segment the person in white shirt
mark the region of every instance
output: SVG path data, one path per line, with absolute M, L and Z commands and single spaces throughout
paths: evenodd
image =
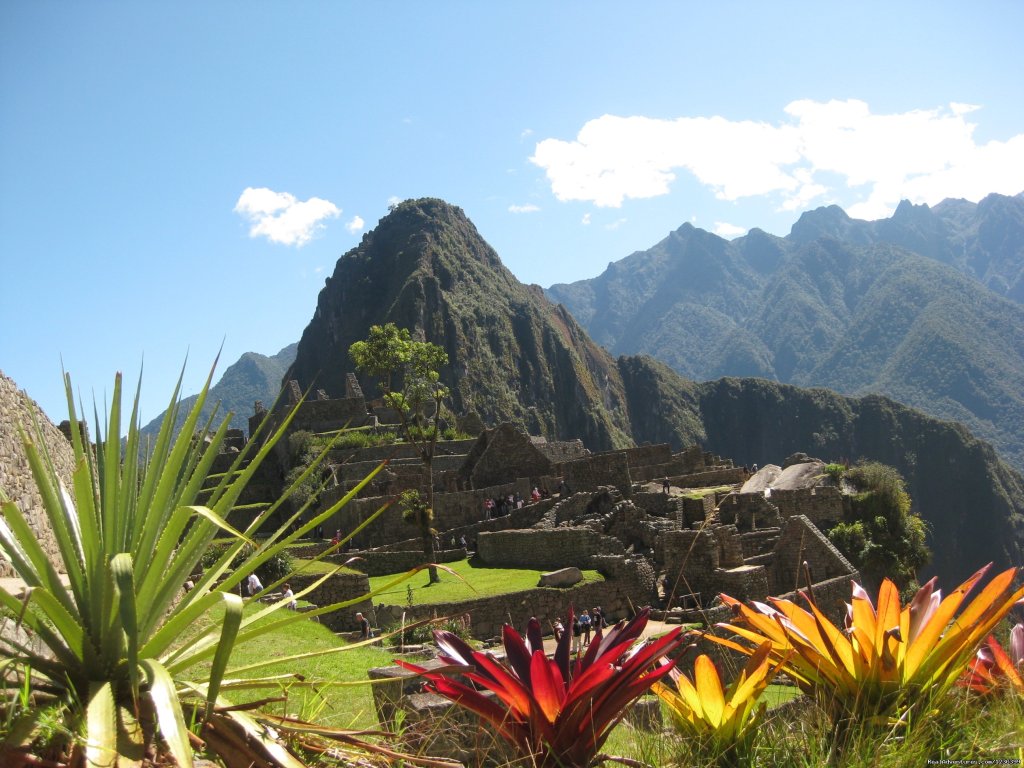
M 287 582 L 284 586 L 284 591 L 282 597 L 285 600 L 289 600 L 287 607 L 293 610 L 297 610 L 297 602 L 294 597 L 294 593 L 290 586 Z
M 247 588 L 249 596 L 253 596 L 262 591 L 263 590 L 263 586 L 255 572 L 252 572 L 247 578 Z

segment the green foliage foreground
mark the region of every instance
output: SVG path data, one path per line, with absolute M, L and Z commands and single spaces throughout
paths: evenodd
M 25 696 L 7 697 L 0 705 L 6 723 L 0 748 L 0 764 L 33 764 L 36 756 L 54 765 L 107 766 L 137 763 L 148 756 L 191 767 L 194 744 L 234 761 L 301 768 L 305 763 L 277 734 L 308 735 L 311 724 L 281 719 L 256 707 L 245 712 L 231 706 L 232 692 L 252 684 L 233 680 L 238 671 L 230 665 L 232 648 L 313 616 L 348 606 L 355 600 L 323 606 L 305 616 L 286 608 L 291 599 L 268 599 L 283 578 L 246 600 L 236 594 L 246 577 L 281 554 L 296 539 L 331 517 L 373 477 L 374 472 L 346 497 L 288 533 L 306 509 L 302 507 L 259 544 L 252 535 L 280 513 L 290 493 L 255 514 L 243 532 L 228 523 L 242 489 L 287 430 L 293 410 L 272 431 L 269 420 L 263 423 L 227 472 L 213 476 L 210 470 L 229 429 L 226 418 L 215 430 L 199 421 L 213 371 L 175 437 L 177 388 L 155 443 L 144 455 L 140 441 L 137 391 L 122 447 L 121 375 L 116 377 L 111 405 L 104 424 L 94 419 L 95 445 L 89 444 L 77 417 L 69 376 L 66 387 L 75 463 L 71 489 L 65 487 L 45 448 L 39 425 L 23 425 L 22 442 L 59 550 L 59 569 L 50 562 L 24 512 L 1 492 L 0 551 L 27 586 L 23 598 L 0 589 L 0 607 L 26 627 L 38 642 L 13 639 L 0 666 L 2 685 Z M 199 563 L 216 535 L 230 537 L 230 542 L 186 592 L 181 587 L 199 571 Z M 351 743 L 349 733 L 319 727 L 315 737 L 332 744 Z M 324 450 L 295 482 L 300 485 L 323 462 Z M 326 574 L 295 596 L 301 598 L 331 576 Z M 261 664 L 247 666 L 250 676 Z

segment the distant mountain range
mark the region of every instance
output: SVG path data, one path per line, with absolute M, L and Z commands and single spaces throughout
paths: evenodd
M 319 299 L 285 376 L 340 397 L 351 364 L 346 350 L 375 324 L 393 321 L 446 348 L 451 362 L 442 373 L 457 413 L 475 412 L 488 422 L 510 421 L 553 439 L 581 438 L 592 451 L 645 442 L 668 442 L 677 449 L 694 443 L 744 464 L 776 462 L 800 450 L 830 460 L 869 458 L 895 466 L 905 477 L 916 507 L 929 523 L 935 559 L 930 569 L 946 582 L 961 579 L 989 559 L 1005 565 L 1024 561 L 1024 479 L 964 427 L 928 416 L 883 396 L 846 397 L 822 388 L 804 389 L 769 379 L 811 377 L 826 360 L 835 360 L 833 380 L 868 393 L 874 381 L 907 386 L 934 373 L 936 401 L 955 405 L 995 431 L 1001 417 L 979 405 L 982 399 L 1010 414 L 1020 401 L 1021 318 L 1008 259 L 972 245 L 956 266 L 879 239 L 883 222 L 855 222 L 836 208 L 805 214 L 787 239 L 756 231 L 731 243 L 685 224 L 656 247 L 614 264 L 600 278 L 549 290 L 592 329 L 598 345 L 569 311 L 550 302 L 539 287 L 520 284 L 460 209 L 436 199 L 402 202 L 338 262 Z M 262 362 L 284 366 L 290 348 L 271 358 L 250 354 L 228 369 L 212 393 L 248 415 L 254 400 L 273 401 L 282 379 Z M 989 198 L 980 205 L 947 202 L 930 210 L 903 206 L 892 220 L 951 212 L 960 232 L 992 230 L 977 223 L 982 208 L 1018 207 L 1019 198 Z M 646 355 L 612 357 L 604 348 L 620 350 L 642 340 L 655 355 L 679 368 L 766 378 L 724 378 L 699 384 Z M 982 278 L 1006 287 L 1002 296 L 982 285 Z M 234 381 L 245 382 L 245 394 L 229 395 Z M 858 239 L 856 246 L 838 238 L 843 231 Z
M 951 199 L 932 207 L 902 202 L 891 218 L 872 222 L 853 220 L 835 205 L 803 214 L 785 239 L 756 230 L 731 242 L 686 224 L 650 249 L 627 256 L 594 279 L 552 286 L 546 294 L 569 310 L 595 340 L 614 354 L 651 354 L 690 379 L 711 380 L 726 376 L 751 376 L 804 386 L 823 386 L 849 395 L 883 394 L 937 417 L 959 421 L 993 445 L 1018 471 L 1024 467 L 1024 198 L 990 195 L 977 204 Z
M 230 427 L 247 430 L 249 416 L 253 413 L 255 401 L 260 400 L 268 407 L 272 404 L 281 388 L 281 384 L 284 374 L 295 358 L 298 344 L 294 343 L 285 347 L 271 357 L 253 352 L 247 352 L 225 370 L 219 381 L 211 387 L 203 411 L 203 416 L 209 416 L 214 406 L 221 404 L 218 413 L 222 415 L 230 411 L 233 415 Z M 142 435 L 155 438 L 166 411 L 162 413 L 141 429 Z M 182 406 L 179 410 L 179 427 L 197 398 L 195 394 L 182 399 Z

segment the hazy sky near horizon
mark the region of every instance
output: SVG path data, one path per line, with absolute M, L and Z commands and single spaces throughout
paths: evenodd
M 0 366 L 57 421 L 64 417 L 61 360 L 88 404 L 109 394 L 115 370 L 133 382 L 144 360 L 143 419 L 160 413 L 187 354 L 186 394 L 195 391 L 223 341 L 222 369 L 246 350 L 271 354 L 300 337 L 333 264 L 400 199 L 431 195 L 461 206 L 519 280 L 545 286 L 592 277 L 633 251 L 647 249 L 685 222 L 731 238 L 757 227 L 784 236 L 802 211 L 835 202 L 860 219 L 887 217 L 902 198 L 925 203 L 1024 192 L 1024 5 L 1018 2 L 940 3 L 616 3 L 86 2 L 11 0 L 0 5 Z

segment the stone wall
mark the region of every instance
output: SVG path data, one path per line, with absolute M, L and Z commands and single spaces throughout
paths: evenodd
M 665 444 L 648 445 L 631 448 L 624 451 L 629 466 L 631 470 L 638 467 L 673 463 L 673 455 L 669 444 Z
M 614 485 L 626 498 L 631 494 L 632 484 L 627 458 L 624 451 L 598 454 L 562 464 L 564 480 L 571 492 L 594 490 L 600 486 Z
M 443 616 L 468 615 L 473 636 L 482 639 L 498 636 L 504 623 L 510 623 L 522 632 L 530 616 L 538 618 L 547 633 L 556 617 L 565 620 L 569 606 L 573 606 L 577 612 L 599 606 L 612 621 L 632 615 L 634 609 L 650 603 L 653 574 L 642 560 L 599 556 L 595 561 L 601 571 L 609 574 L 605 581 L 589 583 L 566 589 L 539 588 L 517 593 L 465 601 L 418 606 L 376 606 L 376 617 L 382 627 L 399 623 L 404 612 L 406 621 Z
M 674 486 L 685 488 L 691 488 L 738 484 L 746 480 L 748 473 L 741 467 L 725 467 L 672 477 L 671 481 Z
M 71 479 L 74 466 L 73 449 L 67 439 L 49 420 L 34 401 L 18 388 L 15 382 L 0 372 L 0 486 L 26 517 L 49 560 L 61 571 L 58 548 L 42 506 L 42 502 L 31 473 L 18 431 L 20 425 L 34 440 L 34 423 L 38 420 L 42 433 L 42 440 L 57 469 L 59 476 L 68 488 L 72 487 Z M 0 576 L 13 576 L 13 570 L 10 563 L 0 556 Z
M 785 490 L 771 489 L 771 503 L 776 506 L 783 517 L 790 517 L 796 515 L 804 515 L 819 527 L 829 527 L 843 520 L 844 514 L 843 496 L 839 488 L 832 486 L 820 486 L 807 489 Z
M 778 527 L 782 522 L 782 516 L 778 507 L 773 504 L 774 494 L 770 502 L 761 492 L 747 493 L 738 493 L 731 493 L 723 499 L 718 508 L 719 518 L 724 523 L 735 524 L 740 531 L 750 531 L 768 527 Z
M 352 558 L 361 558 L 356 561 L 348 564 L 348 567 L 370 576 L 377 576 L 402 573 L 427 562 L 421 548 L 420 550 L 393 550 L 350 551 L 334 559 L 348 560 Z M 448 563 L 466 559 L 466 549 L 457 548 L 435 551 L 434 563 Z
M 443 536 L 449 532 L 466 528 L 483 520 L 483 500 L 488 497 L 500 497 L 518 493 L 523 498 L 528 499 L 530 488 L 527 480 L 523 480 L 480 490 L 435 494 L 435 527 Z M 403 521 L 401 511 L 397 504 L 393 504 L 353 539 L 353 546 L 362 549 L 372 549 L 392 543 L 398 539 L 413 538 L 415 529 Z M 344 536 L 353 531 L 389 500 L 385 497 L 354 498 L 323 525 L 328 536 L 340 529 Z M 324 510 L 344 496 L 344 488 L 331 489 L 320 497 L 319 510 Z M 395 492 L 396 481 L 388 491 Z
M 719 591 L 715 572 L 720 566 L 718 542 L 712 532 L 705 528 L 699 529 L 668 531 L 662 535 L 656 555 L 660 561 L 664 563 L 667 591 L 679 595 L 694 593 L 700 593 L 703 600 L 708 601 Z
M 769 584 L 772 595 L 796 590 L 808 582 L 802 566 L 804 562 L 808 563 L 812 583 L 843 577 L 848 579 L 858 572 L 853 566 L 806 516 L 796 515 L 787 519 L 773 553 L 773 565 L 769 572 Z
M 368 595 L 370 591 L 368 577 L 365 573 L 349 572 L 328 577 L 323 583 L 301 598 L 321 607 L 350 600 Z M 335 631 L 354 631 L 358 629 L 355 619 L 356 612 L 362 612 L 374 623 L 372 602 L 367 598 L 354 604 L 323 615 L 319 617 L 320 622 Z M 314 575 L 294 575 L 288 580 L 294 592 L 298 593 L 322 577 Z
M 528 478 L 532 482 L 539 482 L 539 478 L 552 472 L 552 462 L 530 439 L 527 435 L 511 424 L 505 423 L 493 429 L 484 431 L 480 436 L 477 444 L 467 456 L 462 473 L 468 480 L 471 488 L 480 488 L 498 485 L 516 477 Z
M 592 568 L 592 557 L 596 554 L 624 554 L 624 548 L 618 540 L 586 528 L 556 528 L 552 529 L 524 530 L 480 533 L 477 540 L 477 554 L 481 561 L 490 567 L 531 568 L 550 570 L 571 566 L 582 568 Z

